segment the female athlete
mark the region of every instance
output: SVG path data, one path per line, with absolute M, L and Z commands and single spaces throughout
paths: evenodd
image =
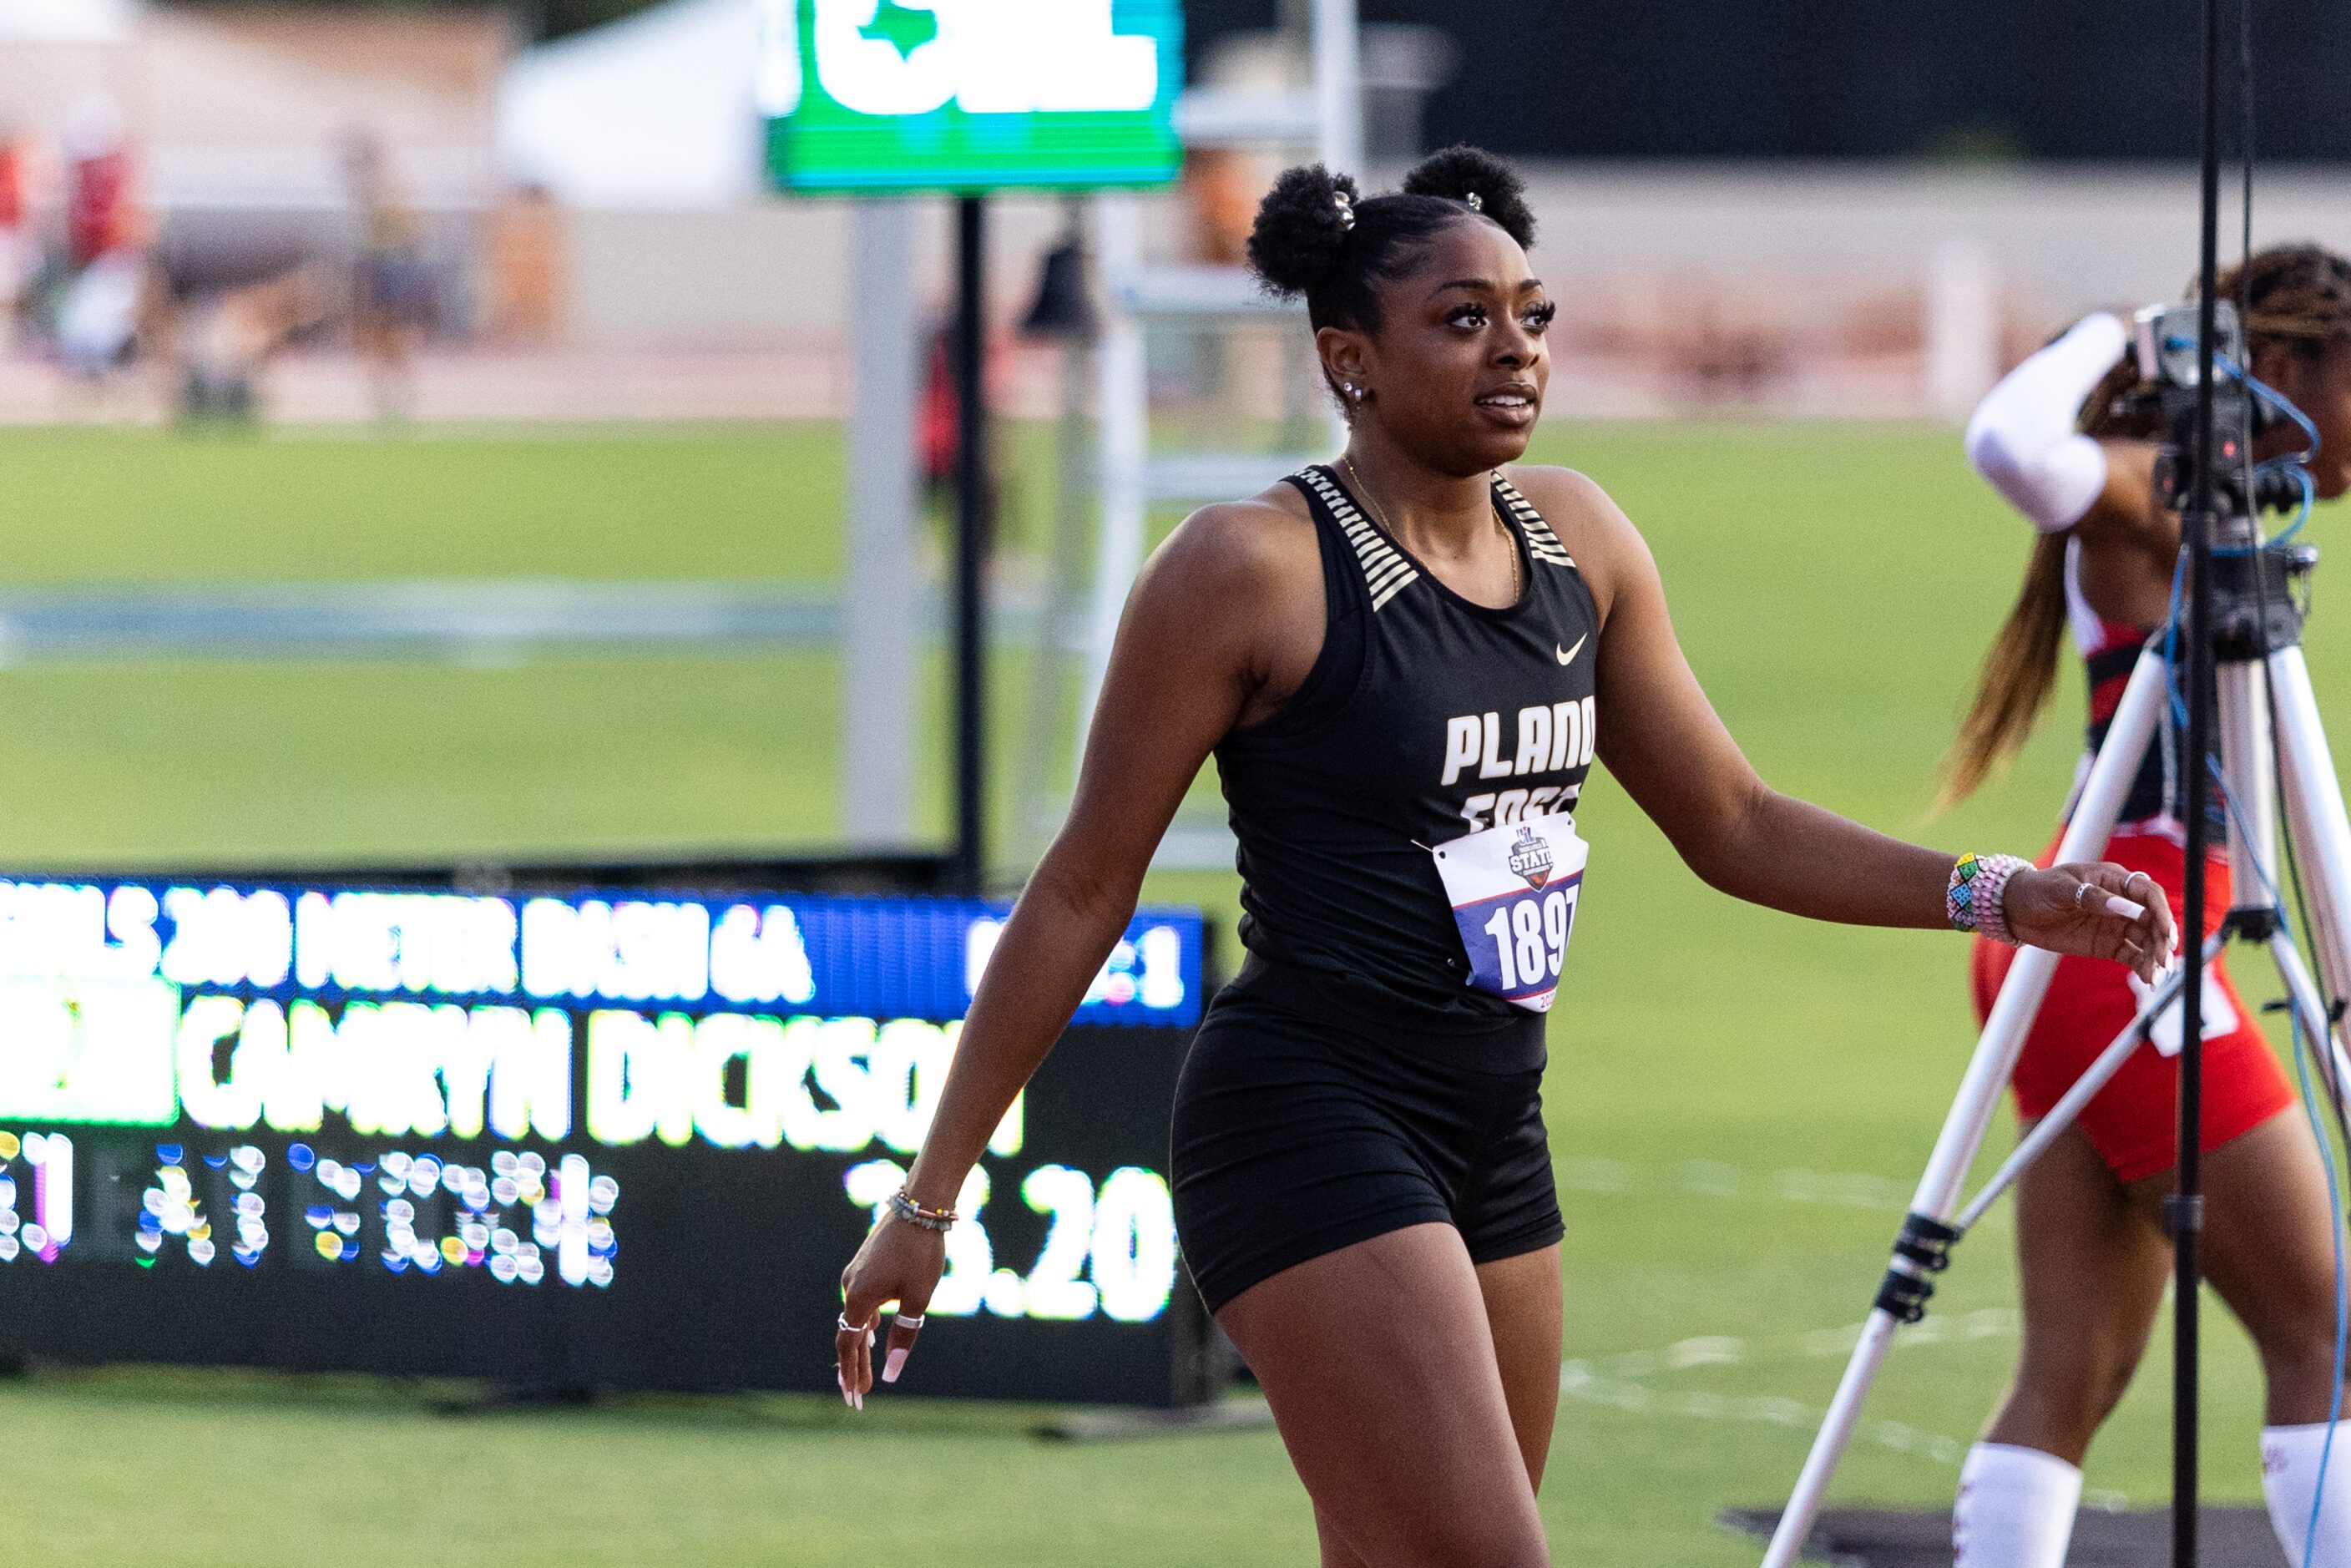
M 2085 1449 L 2126 1386 L 2147 1343 L 2172 1265 L 2158 1206 L 2175 1184 L 2177 1008 L 2151 1050 L 2136 1054 L 2019 1184 L 2017 1204 L 2023 1309 L 2022 1355 L 2013 1387 L 1964 1467 L 1953 1523 L 1959 1560 L 1969 1568 L 2059 1568 L 2071 1535 Z M 2160 416 L 2142 396 L 2118 319 L 2095 314 L 2020 365 L 1984 400 L 1967 432 L 1970 463 L 2040 529 L 2021 597 L 1995 643 L 1949 766 L 1947 799 L 1964 797 L 2022 742 L 2053 683 L 2060 637 L 2067 626 L 2089 669 L 2091 750 L 2101 742 L 2139 652 L 2168 615 L 2180 539 L 2177 517 L 2158 501 L 2152 483 Z M 2256 1343 L 2268 1381 L 2263 1488 L 2290 1562 L 2304 1563 L 2333 1383 L 2334 1269 L 2328 1197 L 2316 1149 L 2281 1066 L 2220 967 L 2204 999 L 2204 1271 Z M 2331 499 L 2351 488 L 2351 261 L 2308 245 L 2258 253 L 2241 273 L 2253 373 L 2311 415 L 2322 437 L 2312 468 L 2319 494 Z M 2118 967 L 2069 958 L 2061 963 L 2011 1081 L 2021 1118 L 2043 1116 L 2139 1009 L 2131 977 Z M 2167 724 L 2142 764 L 2107 854 L 2180 899 L 2184 874 L 2180 737 Z M 2351 1432 L 2332 1458 L 2312 1568 L 2351 1568 Z M 2208 931 L 2231 905 L 2223 804 L 2214 801 L 2207 887 Z M 2012 953 L 1980 942 L 1974 952 L 1974 996 L 1980 1017 L 1995 998 Z M 2295 451 L 2305 438 L 2289 424 L 2256 443 L 2260 458 Z M 2239 274 L 2220 279 L 2220 298 L 2241 298 Z
M 2173 940 L 2164 899 L 2121 867 L 1953 858 L 1896 841 L 1764 787 L 1718 720 L 1678 651 L 1654 564 L 1638 534 L 1595 484 L 1566 469 L 1516 466 L 1541 408 L 1552 307 L 1524 253 L 1533 228 L 1511 172 L 1466 148 L 1420 164 L 1398 193 L 1369 198 L 1318 166 L 1286 172 L 1259 212 L 1249 256 L 1270 288 L 1305 297 L 1322 368 L 1353 427 L 1344 456 L 1246 500 L 1190 517 L 1145 567 L 1126 606 L 1071 814 L 1004 928 L 907 1186 L 847 1268 L 837 1344 L 843 1396 L 859 1405 L 874 1384 L 873 1334 L 885 1304 L 897 1302 L 879 1375 L 894 1381 L 944 1264 L 941 1227 L 998 1120 L 1055 1040 L 1127 922 L 1156 841 L 1204 760 L 1215 755 L 1238 841 L 1248 961 L 1199 1029 L 1176 1096 L 1172 1157 L 1178 1230 L 1196 1285 L 1259 1379 L 1314 1507 L 1325 1565 L 1527 1567 L 1549 1562 L 1535 1499 L 1552 1428 L 1561 1354 L 1560 1211 L 1538 1103 L 1545 1021 L 1583 863 L 1571 815 L 1596 752 L 1704 879 L 1730 894 L 1818 919 L 1923 928 L 1958 923 L 2153 972 Z

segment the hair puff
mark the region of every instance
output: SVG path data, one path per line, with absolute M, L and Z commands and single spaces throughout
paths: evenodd
M 1280 296 L 1305 295 L 1330 277 L 1336 269 L 1351 228 L 1352 207 L 1360 198 L 1353 178 L 1315 163 L 1285 170 L 1260 204 L 1246 247 L 1250 265 L 1267 288 Z
M 1465 202 L 1474 195 L 1480 213 L 1499 225 L 1523 248 L 1532 248 L 1536 224 L 1524 197 L 1523 183 L 1516 172 L 1502 160 L 1481 149 L 1458 144 L 1430 155 L 1413 168 L 1401 187 L 1405 194 L 1432 196 Z

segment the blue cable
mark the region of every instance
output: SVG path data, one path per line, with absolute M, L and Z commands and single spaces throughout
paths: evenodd
M 2290 470 L 2295 477 L 2302 494 L 2300 505 L 2292 521 L 2277 534 L 2266 539 L 2263 544 L 2270 546 L 2283 544 L 2297 535 L 2310 517 L 2315 500 L 2314 480 L 2306 468 L 2296 463 Z
M 2187 555 L 2183 550 L 2176 560 L 2166 623 L 2163 632 L 2168 716 L 2174 728 L 2184 734 L 2188 717 L 2185 695 L 2179 685 L 2179 664 L 2177 653 L 2181 617 Z
M 2322 444 L 2314 423 L 2291 400 L 2239 367 L 2225 355 L 2215 355 L 2216 362 L 2276 411 L 2283 413 L 2300 427 L 2307 443 L 2303 452 L 2294 457 L 2269 460 L 2273 463 L 2293 462 L 2304 465 L 2315 457 Z
M 2351 1289 L 2346 1288 L 2346 1259 L 2342 1238 L 2343 1217 L 2336 1166 L 2331 1145 L 2318 1115 L 2309 1073 L 2306 1047 L 2298 1007 L 2288 1009 L 2293 1031 L 2296 1075 L 2306 1115 L 2321 1155 L 2328 1185 L 2335 1276 L 2335 1314 L 2332 1388 L 2327 1426 L 2305 1538 L 2301 1568 L 2312 1568 L 2333 1444 L 2343 1412 L 2343 1388 L 2347 1346 L 2351 1346 Z

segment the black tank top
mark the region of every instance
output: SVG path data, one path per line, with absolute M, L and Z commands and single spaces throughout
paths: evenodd
M 1467 988 L 1468 960 L 1427 847 L 1531 814 L 1573 811 L 1594 755 L 1598 612 L 1585 581 L 1552 528 L 1505 477 L 1493 477 L 1493 503 L 1520 553 L 1524 589 L 1516 605 L 1489 609 L 1456 595 L 1367 517 L 1328 466 L 1313 466 L 1290 478 L 1306 499 L 1319 535 L 1327 614 L 1322 651 L 1300 690 L 1268 720 L 1228 735 L 1216 752 L 1243 878 L 1241 938 L 1253 958 L 1234 988 L 1299 998 L 1385 1038 L 1489 1071 L 1518 1071 L 1543 1061 L 1543 1018 Z

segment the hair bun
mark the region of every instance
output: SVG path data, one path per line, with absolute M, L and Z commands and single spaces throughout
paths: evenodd
M 1532 247 L 1535 235 L 1534 218 L 1525 201 L 1523 183 L 1510 164 L 1488 152 L 1467 145 L 1456 145 L 1430 155 L 1412 169 L 1404 182 L 1403 193 L 1467 202 L 1474 195 L 1478 210 L 1510 235 L 1523 247 Z
M 1354 179 L 1317 163 L 1290 168 L 1281 174 L 1260 204 L 1246 247 L 1249 263 L 1268 289 L 1283 296 L 1303 295 L 1333 273 L 1353 224 L 1352 205 L 1360 198 Z

